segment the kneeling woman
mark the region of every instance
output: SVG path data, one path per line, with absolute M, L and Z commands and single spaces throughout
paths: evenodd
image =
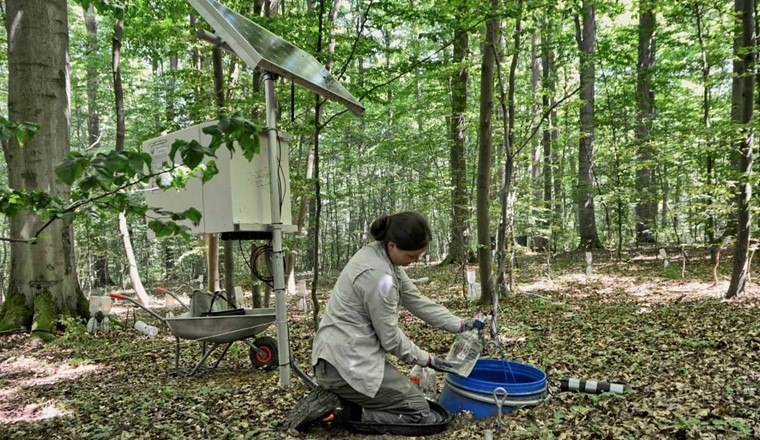
M 431 238 L 431 231 L 426 219 L 417 212 L 403 212 L 379 218 L 371 225 L 370 232 L 376 241 L 364 247 L 353 256 L 341 273 L 331 294 L 313 344 L 312 364 L 320 386 L 363 408 L 361 421 L 385 423 L 425 423 L 431 411 L 422 392 L 418 389 L 386 359 L 386 352 L 394 355 L 402 362 L 431 367 L 440 371 L 454 370 L 445 360 L 432 356 L 412 342 L 398 326 L 399 311 L 402 306 L 431 326 L 453 333 L 475 328 L 482 329 L 484 323 L 474 319 L 462 320 L 444 307 L 421 295 L 402 267 L 417 261 L 426 250 Z

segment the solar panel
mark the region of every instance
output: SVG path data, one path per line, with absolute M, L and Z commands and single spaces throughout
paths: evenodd
M 219 37 L 242 59 L 252 68 L 257 66 L 264 70 L 275 73 L 331 100 L 337 101 L 345 105 L 357 116 L 363 113 L 364 107 L 335 79 L 331 76 L 325 67 L 311 55 L 236 12 L 231 10 L 214 0 L 189 0 L 190 3 L 213 28 Z

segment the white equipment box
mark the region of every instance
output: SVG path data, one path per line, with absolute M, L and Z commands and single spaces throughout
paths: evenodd
M 234 155 L 223 145 L 218 149 L 216 158 L 206 157 L 202 163 L 214 160 L 219 172 L 208 182 L 202 183 L 200 176 L 190 178 L 183 190 L 161 190 L 153 183 L 145 194 L 147 206 L 180 213 L 191 207 L 198 209 L 202 214 L 202 219 L 197 226 L 186 220 L 178 223 L 189 227 L 192 234 L 234 232 L 266 232 L 271 230 L 270 184 L 267 135 L 264 131 L 260 135 L 260 151 L 250 162 L 244 157 L 237 143 Z M 202 128 L 217 122 L 207 122 L 146 141 L 142 145 L 143 151 L 151 155 L 153 172 L 157 172 L 166 164 L 171 164 L 170 153 L 172 144 L 179 139 L 188 141 L 195 140 L 205 147 L 210 144 L 211 136 L 203 133 Z M 292 224 L 289 178 L 289 136 L 279 132 L 278 176 L 281 213 L 283 232 L 293 232 L 297 229 Z M 168 172 L 160 176 L 170 183 L 171 177 Z M 175 158 L 176 164 L 181 164 L 181 157 L 177 153 Z M 150 210 L 148 216 L 160 217 Z M 187 168 L 180 168 L 180 172 L 188 172 Z

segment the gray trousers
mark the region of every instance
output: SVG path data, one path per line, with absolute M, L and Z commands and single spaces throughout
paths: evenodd
M 320 386 L 335 393 L 345 400 L 356 404 L 362 407 L 362 421 L 392 424 L 403 423 L 424 423 L 430 414 L 430 408 L 422 392 L 410 382 L 408 378 L 397 370 L 387 359 L 385 362 L 383 380 L 375 397 L 370 397 L 355 390 L 349 385 L 345 381 L 336 369 L 330 363 L 320 358 L 314 370 Z

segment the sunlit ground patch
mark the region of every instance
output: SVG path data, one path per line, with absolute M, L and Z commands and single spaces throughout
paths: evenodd
M 0 363 L 0 423 L 11 423 L 25 421 L 36 421 L 70 414 L 67 410 L 59 406 L 56 401 L 44 400 L 33 402 L 28 401 L 26 389 L 44 385 L 53 385 L 58 383 L 77 379 L 86 374 L 94 372 L 99 368 L 94 365 L 84 365 L 72 366 L 66 363 L 62 364 L 57 364 L 36 358 L 23 356 L 9 358 Z

